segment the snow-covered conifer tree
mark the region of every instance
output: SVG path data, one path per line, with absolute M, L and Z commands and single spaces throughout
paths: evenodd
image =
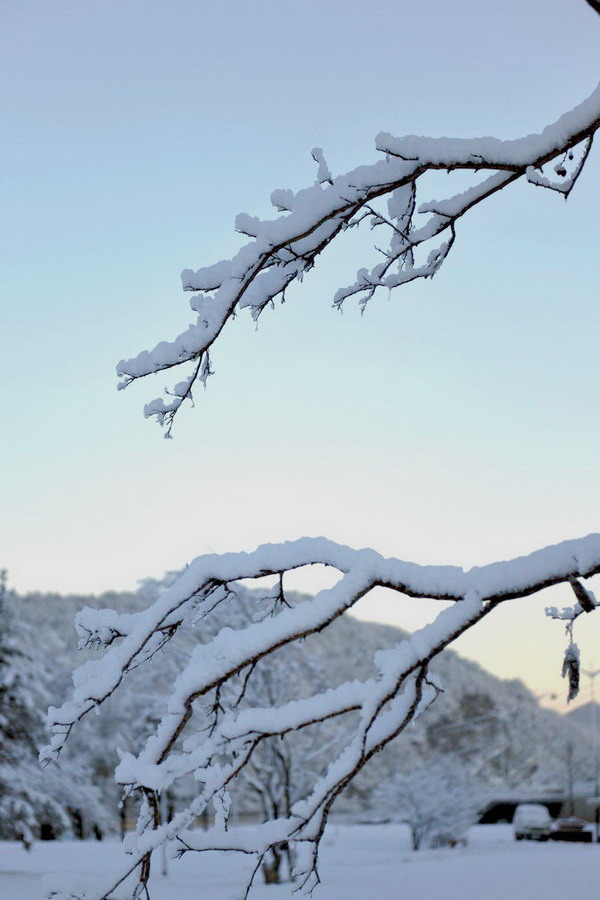
M 0 839 L 20 839 L 29 849 L 43 822 L 58 832 L 70 824 L 64 809 L 44 784 L 37 760 L 39 748 L 44 739 L 44 720 L 34 670 L 34 661 L 25 654 L 11 606 L 12 593 L 7 589 L 7 572 L 3 569 L 0 573 Z

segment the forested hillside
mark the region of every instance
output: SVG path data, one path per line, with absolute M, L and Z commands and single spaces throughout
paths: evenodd
M 414 726 L 378 755 L 337 803 L 337 812 L 356 817 L 375 814 L 382 801 L 381 788 L 424 764 L 448 760 L 465 774 L 474 791 L 524 784 L 562 786 L 565 780 L 563 757 L 570 733 L 566 718 L 542 708 L 520 681 L 503 681 L 450 650 L 431 665 L 443 691 Z M 133 688 L 113 696 L 96 717 L 87 717 L 69 739 L 60 768 L 49 766 L 43 775 L 52 796 L 63 812 L 52 815 L 52 826 L 57 835 L 70 827 L 80 834 L 104 833 L 119 829 L 121 790 L 114 780 L 115 746 L 123 753 L 137 749 L 161 713 L 166 684 L 178 677 L 177 659 L 188 654 L 195 644 L 208 640 L 215 630 L 226 625 L 235 629 L 256 618 L 268 616 L 271 599 L 239 585 L 232 621 L 230 605 L 221 618 L 212 616 L 210 633 L 202 620 L 192 623 L 177 643 L 177 653 L 157 657 L 151 667 L 129 673 Z M 45 594 L 9 595 L 9 608 L 19 635 L 34 687 L 31 701 L 41 712 L 46 704 L 57 705 L 67 699 L 73 669 L 95 654 L 89 649 L 77 650 L 78 638 L 73 622 L 81 607 L 112 608 L 134 615 L 159 594 L 165 582 L 147 580 L 138 591 L 88 596 Z M 373 654 L 395 646 L 406 634 L 394 627 L 361 621 L 346 615 L 334 622 L 325 634 L 311 635 L 290 654 L 273 653 L 267 667 L 258 667 L 244 686 L 243 704 L 264 706 L 306 696 L 313 689 L 372 676 Z M 313 777 L 323 771 L 349 722 L 337 720 L 266 743 L 253 765 L 241 775 L 235 789 L 243 809 L 255 817 L 281 813 L 309 790 Z M 191 778 L 168 796 L 171 810 L 195 790 Z M 584 778 L 592 757 L 584 737 L 578 741 L 579 774 Z M 301 597 L 289 593 L 287 602 L 296 603 Z M 40 743 L 40 731 L 33 738 Z

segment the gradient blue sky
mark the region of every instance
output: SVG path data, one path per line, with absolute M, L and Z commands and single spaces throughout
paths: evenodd
M 215 375 L 194 411 L 181 415 L 171 442 L 142 417 L 142 406 L 170 382 L 163 376 L 116 393 L 115 363 L 185 328 L 190 316 L 178 273 L 231 255 L 241 243 L 232 226 L 236 212 L 271 215 L 268 197 L 273 188 L 301 188 L 316 177 L 310 149 L 321 145 L 334 174 L 375 159 L 375 133 L 516 137 L 538 130 L 584 98 L 598 82 L 600 23 L 582 0 L 468 0 L 317 2 L 309 0 L 35 2 L 4 0 L 0 8 L 2 341 L 0 368 L 5 391 L 2 437 L 0 559 L 18 590 L 92 591 L 134 587 L 137 579 L 178 567 L 201 552 L 250 549 L 258 543 L 315 534 L 424 563 L 480 564 L 599 530 L 598 227 L 600 152 L 596 148 L 570 200 L 523 184 L 495 197 L 461 223 L 455 249 L 436 279 L 375 299 L 362 318 L 350 304 L 342 317 L 330 307 L 334 291 L 372 258 L 369 239 L 351 235 L 327 255 L 283 307 L 264 314 L 258 328 L 242 314 L 214 358 Z M 560 689 L 561 627 L 544 621 L 541 598 L 508 607 L 463 640 L 458 648 L 506 677 L 524 676 L 537 692 Z M 361 613 L 413 628 L 431 613 L 431 608 L 379 598 Z M 581 638 L 585 664 L 600 664 L 599 627 Z M 571 602 L 567 594 L 555 590 L 546 602 Z M 316 588 L 312 577 L 297 586 Z

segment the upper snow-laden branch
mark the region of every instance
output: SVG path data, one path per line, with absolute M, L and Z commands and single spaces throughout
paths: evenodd
M 73 699 L 48 714 L 54 737 L 43 758 L 56 758 L 75 723 L 112 694 L 132 667 L 144 664 L 182 629 L 195 622 L 199 643 L 188 645 L 187 659 L 165 698 L 163 713 L 138 754 L 123 753 L 116 780 L 143 795 L 144 804 L 137 832 L 127 840 L 132 859 L 122 877 L 139 865 L 141 885 L 148 881 L 150 852 L 167 839 L 177 839 L 181 852 L 218 848 L 256 853 L 259 863 L 271 849 L 286 841 L 307 847 L 304 876 L 309 887 L 317 876 L 319 842 L 333 801 L 373 755 L 383 748 L 434 700 L 440 688 L 428 675 L 428 663 L 447 645 L 502 602 L 527 595 L 559 582 L 570 583 L 578 599 L 578 608 L 592 610 L 596 601 L 579 580 L 600 572 L 600 535 L 591 535 L 518 558 L 464 571 L 457 567 L 420 565 L 382 557 L 371 550 L 354 550 L 322 538 L 259 547 L 255 552 L 198 557 L 146 611 L 124 617 L 108 610 L 86 610 L 78 616 L 78 630 L 87 646 L 103 647 L 103 657 L 86 663 L 74 673 Z M 375 675 L 364 681 L 352 681 L 299 698 L 284 699 L 267 706 L 247 693 L 257 671 L 271 672 L 278 650 L 320 631 L 377 585 L 414 597 L 430 597 L 451 603 L 432 622 L 391 649 L 374 654 Z M 280 817 L 255 831 L 250 843 L 241 831 L 226 832 L 223 817 L 229 807 L 226 791 L 267 741 L 319 724 L 349 716 L 355 717 L 337 755 L 285 817 Z M 301 565 L 326 564 L 340 572 L 338 583 L 308 599 L 287 603 L 281 585 L 282 574 Z M 230 605 L 236 595 L 235 580 L 279 576 L 279 589 L 250 595 L 252 605 L 271 612 L 256 622 L 251 611 L 237 620 Z M 159 825 L 158 794 L 192 774 L 198 783 L 198 795 L 166 826 Z M 211 802 L 222 818 L 202 837 L 188 833 L 195 820 Z M 232 623 L 202 643 L 203 630 L 225 603 Z M 110 896 L 114 884 L 94 900 Z
M 363 307 L 378 288 L 389 290 L 416 279 L 435 275 L 454 243 L 456 221 L 476 205 L 520 177 L 568 196 L 584 165 L 593 136 L 600 125 L 600 84 L 587 100 L 536 135 L 505 141 L 493 138 L 455 139 L 415 137 L 396 138 L 382 133 L 376 139 L 377 149 L 386 154 L 385 159 L 333 178 L 320 148 L 312 150 L 318 164 L 317 183 L 299 192 L 276 190 L 271 196 L 272 204 L 286 215 L 265 222 L 242 213 L 236 219 L 236 230 L 253 238 L 234 257 L 195 271 L 183 270 L 183 290 L 196 291 L 190 303 L 198 318 L 182 334 L 117 365 L 121 388 L 146 375 L 187 363 L 193 363 L 190 373 L 162 398 L 153 401 L 144 408 L 147 416 L 155 415 L 169 436 L 174 417 L 184 401 L 191 398 L 197 380 L 205 384 L 211 372 L 209 352 L 230 317 L 246 306 L 254 319 L 295 281 L 301 281 L 320 253 L 346 228 L 358 226 L 365 220 L 388 231 L 391 241 L 377 265 L 359 270 L 353 283 L 335 293 L 334 304 L 339 307 L 349 296 L 356 296 Z M 416 197 L 421 177 L 430 170 L 489 171 L 493 173 L 464 192 L 417 206 Z M 383 196 L 388 196 L 387 215 L 371 204 Z M 415 262 L 415 249 L 425 248 L 422 260 Z M 555 160 L 551 175 L 541 168 Z M 424 224 L 415 219 L 415 213 L 428 216 Z

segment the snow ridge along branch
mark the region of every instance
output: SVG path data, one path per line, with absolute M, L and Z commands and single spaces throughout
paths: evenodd
M 422 566 L 377 554 L 371 550 L 353 550 L 320 537 L 260 547 L 255 552 L 205 556 L 196 558 L 173 585 L 143 612 L 125 616 L 113 610 L 84 609 L 75 620 L 82 646 L 104 651 L 100 659 L 88 661 L 75 672 L 72 699 L 48 714 L 54 736 L 41 758 L 56 760 L 77 721 L 105 702 L 133 669 L 148 664 L 159 650 L 167 652 L 179 630 L 194 624 L 199 635 L 219 610 L 230 624 L 205 642 L 194 642 L 141 751 L 123 754 L 116 772 L 117 782 L 143 799 L 137 829 L 125 842 L 131 858 L 119 876 L 89 900 L 106 900 L 123 880 L 138 871 L 137 897 L 145 896 L 152 851 L 167 840 L 175 841 L 179 854 L 218 849 L 255 855 L 257 872 L 268 853 L 284 845 L 295 847 L 300 884 L 310 888 L 317 883 L 319 846 L 333 802 L 371 757 L 403 731 L 438 695 L 440 687 L 427 668 L 437 654 L 501 603 L 529 595 L 554 584 L 569 582 L 577 600 L 573 610 L 547 612 L 572 624 L 581 611 L 592 612 L 597 605 L 593 594 L 578 581 L 600 572 L 600 535 L 596 534 L 534 552 L 528 556 L 468 570 L 450 566 Z M 392 648 L 374 654 L 376 676 L 364 681 L 348 681 L 335 688 L 315 691 L 309 696 L 269 705 L 248 701 L 248 690 L 263 659 L 269 666 L 276 651 L 322 630 L 374 588 L 383 586 L 412 597 L 440 599 L 445 605 L 433 621 Z M 277 816 L 252 829 L 227 827 L 230 785 L 269 740 L 350 715 L 355 717 L 327 768 L 316 777 L 305 798 L 293 804 L 287 815 Z M 339 571 L 339 582 L 311 598 L 289 603 L 283 591 L 283 575 L 296 568 L 318 563 Z M 271 592 L 251 595 L 260 619 L 236 620 L 233 602 L 241 588 L 235 582 L 277 575 L 279 583 Z M 198 794 L 168 823 L 160 823 L 160 794 L 190 774 L 198 781 Z M 191 831 L 197 817 L 211 804 L 215 807 L 215 824 L 205 832 Z
M 158 398 L 145 406 L 145 416 L 155 416 L 169 438 L 174 418 L 186 399 L 191 401 L 196 382 L 205 385 L 212 372 L 210 354 L 228 319 L 246 307 L 254 320 L 277 299 L 285 299 L 285 290 L 312 268 L 319 254 L 342 232 L 366 222 L 389 233 L 389 244 L 378 264 L 358 270 L 354 282 L 336 292 L 333 302 L 338 309 L 351 297 L 355 297 L 362 309 L 381 287 L 389 291 L 420 278 L 431 278 L 439 270 L 455 242 L 457 221 L 483 200 L 520 178 L 568 196 L 581 173 L 600 122 L 600 84 L 585 101 L 539 133 L 507 142 L 493 138 L 439 139 L 412 136 L 397 138 L 382 133 L 377 136 L 376 147 L 386 158 L 333 178 L 320 148 L 312 150 L 319 167 L 315 184 L 294 194 L 291 190 L 275 190 L 270 197 L 274 207 L 285 215 L 265 222 L 243 213 L 236 217 L 236 230 L 252 238 L 232 259 L 182 273 L 183 290 L 195 292 L 189 303 L 198 317 L 182 334 L 117 365 L 121 388 L 150 374 L 185 365 L 191 366 L 184 379 L 165 392 L 168 399 Z M 460 170 L 489 173 L 464 192 L 443 199 L 416 205 L 421 177 L 431 170 Z M 387 213 L 372 203 L 387 196 Z

